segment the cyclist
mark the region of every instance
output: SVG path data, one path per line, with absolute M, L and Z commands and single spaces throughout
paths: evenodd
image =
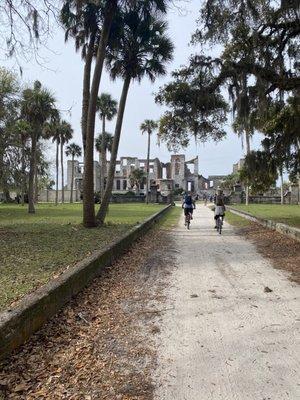
M 192 213 L 193 215 L 193 210 L 196 208 L 195 203 L 190 192 L 186 193 L 188 194 L 185 194 L 182 205 L 182 207 L 184 210 L 184 214 L 186 217 L 189 213 L 190 214 L 190 218 L 193 219 Z
M 214 220 L 215 218 L 215 229 L 217 229 L 217 227 L 216 222 L 219 217 L 221 217 L 223 222 L 225 215 L 225 204 L 223 192 L 219 187 L 215 196 L 214 202 L 215 204 Z

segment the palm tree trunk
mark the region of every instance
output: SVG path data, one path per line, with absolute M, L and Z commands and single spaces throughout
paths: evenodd
M 248 130 L 245 130 L 245 134 L 246 148 L 246 154 L 249 155 L 251 151 L 250 142 L 250 134 Z M 247 184 L 246 189 L 246 205 L 249 205 L 249 187 Z
M 4 155 L 1 151 L 0 156 L 0 189 L 1 187 L 4 195 L 4 200 L 5 202 L 9 202 L 10 200 L 10 195 L 5 174 L 4 165 Z
M 25 203 L 26 179 L 26 174 L 25 155 L 25 141 L 22 137 L 21 163 L 21 180 L 22 178 L 21 186 L 21 203 L 23 207 Z
M 36 159 L 37 139 L 37 135 L 35 131 L 32 135 L 31 142 L 30 167 L 29 170 L 28 195 L 28 213 L 35 213 L 34 198 L 34 181 L 35 171 Z
M 115 173 L 116 163 L 119 145 L 124 114 L 126 103 L 128 93 L 131 80 L 131 77 L 126 77 L 124 82 L 118 110 L 117 118 L 114 136 L 112 149 L 111 154 L 108 174 L 107 183 L 104 194 L 101 204 L 100 208 L 97 214 L 97 221 L 101 226 L 104 222 L 107 212 L 112 191 Z
M 61 140 L 61 147 L 60 145 L 61 153 L 61 176 L 62 192 L 62 203 L 64 203 L 64 167 L 63 160 L 64 156 L 63 155 L 63 151 L 64 147 L 63 140 Z
M 55 205 L 58 205 L 58 184 L 59 168 L 59 143 L 57 140 L 56 145 L 56 188 L 55 201 Z
M 298 185 L 298 204 L 300 204 L 300 174 L 298 171 L 297 175 Z M 299 155 L 300 147 L 300 140 L 297 140 L 297 147 L 298 153 Z
M 84 170 L 83 193 L 83 224 L 87 227 L 92 227 L 96 226 L 95 216 L 94 193 L 94 137 L 95 123 L 97 99 L 98 95 L 100 82 L 106 53 L 106 48 L 113 18 L 117 9 L 117 0 L 111 0 L 107 2 L 106 9 L 102 32 L 100 41 L 98 48 L 91 89 L 89 99 L 86 138 L 86 147 L 84 157 Z
M 38 174 L 37 161 L 35 166 L 34 181 L 34 203 L 37 204 L 38 200 Z
M 150 138 L 151 134 L 152 133 L 148 132 L 148 141 L 147 158 L 147 162 L 146 179 L 146 204 L 150 203 L 149 202 L 149 169 L 150 151 Z
M 101 170 L 100 185 L 100 189 L 101 201 L 102 201 L 104 193 L 104 186 L 106 170 L 106 141 L 105 122 L 105 117 L 103 117 L 102 122 L 102 137 L 100 153 L 101 157 Z
M 74 173 L 74 157 L 75 157 L 72 153 L 72 164 L 71 179 L 71 188 L 70 199 L 70 203 L 73 203 L 73 189 Z
M 86 142 L 87 119 L 89 104 L 90 87 L 91 69 L 94 51 L 95 39 L 95 34 L 92 34 L 90 38 L 85 61 L 83 80 L 83 87 L 82 110 L 82 118 L 81 122 L 82 134 L 83 149 L 85 154 Z
M 280 173 L 281 189 L 281 204 L 284 204 L 284 200 L 283 185 L 283 173 L 282 169 L 280 169 Z

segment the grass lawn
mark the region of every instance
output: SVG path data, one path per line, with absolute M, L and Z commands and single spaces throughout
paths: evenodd
M 56 276 L 95 250 L 102 248 L 124 233 L 133 226 L 142 221 L 163 207 L 159 205 L 131 204 L 111 204 L 106 224 L 103 228 L 86 229 L 81 225 L 82 204 L 64 205 L 43 204 L 37 207 L 37 212 L 34 216 L 27 214 L 27 208 L 20 205 L 0 205 L 0 311 L 27 293 L 47 282 L 51 278 Z
M 175 228 L 177 225 L 180 217 L 182 213 L 182 208 L 178 206 L 174 207 L 172 207 L 170 211 L 161 219 L 159 226 L 163 229 L 169 230 Z
M 268 205 L 262 204 L 251 204 L 247 206 L 245 205 L 234 205 L 233 207 L 237 209 L 237 210 L 241 210 L 249 213 L 257 217 L 268 219 L 283 223 L 300 228 L 300 205 L 276 205 L 266 204 Z
M 227 209 L 226 214 L 225 221 L 234 226 L 239 228 L 243 228 L 249 226 L 250 222 L 250 221 L 244 218 L 232 213 L 228 210 Z

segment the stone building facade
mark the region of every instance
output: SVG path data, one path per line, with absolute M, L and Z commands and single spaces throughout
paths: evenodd
M 158 189 L 163 191 L 177 189 L 188 190 L 197 193 L 201 187 L 199 185 L 198 157 L 191 160 L 186 161 L 185 155 L 172 155 L 170 161 L 166 163 L 162 163 L 158 158 L 150 159 L 149 164 L 149 189 L 152 185 L 156 185 Z M 134 157 L 121 157 L 116 164 L 116 168 L 113 189 L 116 192 L 125 192 L 133 189 L 130 179 L 131 172 L 136 169 L 140 169 L 146 174 L 147 160 Z M 76 160 L 74 162 L 74 189 L 81 190 L 83 177 L 83 163 Z M 101 166 L 98 161 L 94 161 L 94 184 L 95 192 L 100 191 L 100 182 Z M 72 161 L 68 159 L 67 166 L 67 189 L 71 189 L 72 171 Z M 145 193 L 146 183 L 146 178 L 140 188 L 140 193 Z M 106 168 L 109 169 L 109 161 Z

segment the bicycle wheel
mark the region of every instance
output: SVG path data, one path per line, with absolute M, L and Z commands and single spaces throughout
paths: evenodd
M 220 236 L 222 232 L 222 221 L 220 217 L 219 219 L 219 232 Z
M 221 220 L 219 216 L 217 220 L 216 219 L 217 233 L 221 234 Z

